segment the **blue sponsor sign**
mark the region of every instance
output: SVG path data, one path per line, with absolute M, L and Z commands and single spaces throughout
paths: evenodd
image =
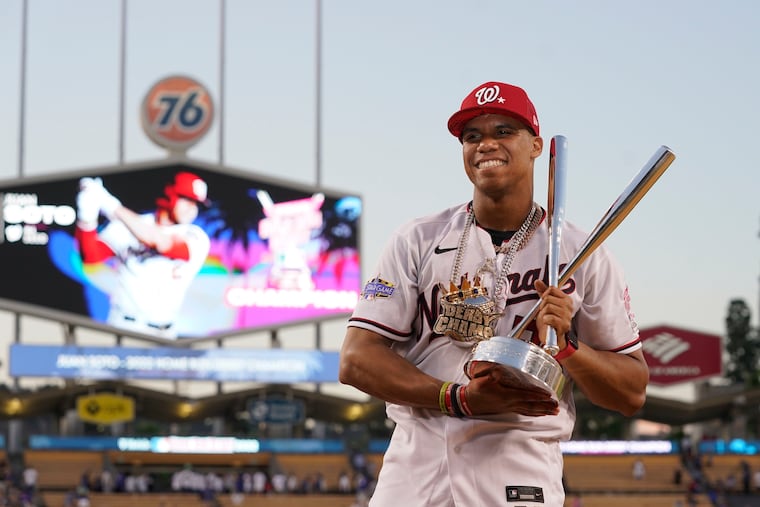
M 297 423 L 303 421 L 305 414 L 305 408 L 303 402 L 299 400 L 273 399 L 265 399 L 263 400 L 250 400 L 248 410 L 252 421 L 258 422 L 281 423 Z
M 262 440 L 260 450 L 263 452 L 286 453 L 338 453 L 345 452 L 346 448 L 343 442 L 339 440 L 295 439 L 270 439 L 268 440 Z
M 118 443 L 119 437 L 64 437 L 45 435 L 30 435 L 28 444 L 30 449 L 47 449 L 70 450 L 90 450 L 94 451 L 119 449 Z
M 10 349 L 10 376 L 27 376 L 97 379 L 160 379 L 183 380 L 244 381 L 275 383 L 314 382 L 338 382 L 338 352 L 286 350 L 234 349 L 223 350 L 219 349 L 193 350 L 170 348 L 83 347 L 73 346 L 54 346 L 11 344 Z

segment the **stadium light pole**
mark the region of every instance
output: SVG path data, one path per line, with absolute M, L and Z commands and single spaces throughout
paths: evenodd
M 17 170 L 19 179 L 23 177 L 25 170 L 25 141 L 26 119 L 26 75 L 27 53 L 28 23 L 28 0 L 23 0 L 21 9 L 20 60 L 19 112 L 18 141 L 18 153 Z M 14 315 L 14 340 L 16 343 L 20 342 L 21 326 L 21 314 L 17 312 Z M 19 379 L 14 377 L 14 387 L 19 388 Z
M 219 87 L 218 96 L 218 126 L 219 130 L 218 143 L 218 155 L 220 167 L 224 165 L 224 126 L 225 112 L 224 108 L 225 104 L 225 71 L 226 49 L 226 0 L 220 0 L 219 25 L 219 70 L 218 83 Z M 216 386 L 217 394 L 223 394 L 223 382 L 217 381 Z M 223 348 L 223 341 L 219 339 L 218 344 L 219 348 Z
M 322 184 L 321 156 L 321 87 L 322 31 L 322 4 L 321 0 L 315 0 L 316 3 L 315 8 L 315 182 L 318 189 Z M 322 347 L 322 326 L 320 322 L 315 323 L 315 348 L 320 351 Z M 321 386 L 317 383 L 317 392 Z
M 19 178 L 23 177 L 25 166 L 25 141 L 26 119 L 26 73 L 28 26 L 28 0 L 23 0 L 21 6 L 20 63 L 19 112 L 18 143 L 18 165 L 17 169 Z M 22 449 L 23 430 L 21 418 L 12 418 L 8 424 L 8 454 L 20 453 Z M 21 316 L 20 312 L 14 312 L 14 343 L 20 343 L 21 337 Z M 20 389 L 20 377 L 14 376 L 11 390 L 17 393 Z
M 119 72 L 119 104 L 118 127 L 118 165 L 124 164 L 125 154 L 124 144 L 125 140 L 125 96 L 126 66 L 126 47 L 127 25 L 127 0 L 121 0 L 120 11 Z
M 225 75 L 226 53 L 226 0 L 220 0 L 219 27 L 219 69 L 218 84 L 219 88 L 218 97 L 218 133 L 218 157 L 220 166 L 224 166 L 224 136 L 225 132 L 224 128 L 225 112 Z

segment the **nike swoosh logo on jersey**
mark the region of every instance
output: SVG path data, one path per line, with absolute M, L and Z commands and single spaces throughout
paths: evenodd
M 458 247 L 446 248 L 441 248 L 440 246 L 436 246 L 435 250 L 434 251 L 435 254 L 442 254 L 451 251 L 457 250 Z

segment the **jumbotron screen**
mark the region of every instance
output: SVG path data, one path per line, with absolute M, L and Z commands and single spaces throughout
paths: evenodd
M 348 315 L 356 303 L 360 289 L 359 227 L 362 209 L 360 196 L 287 184 L 192 161 L 167 159 L 159 162 L 0 183 L 0 307 L 114 331 L 124 335 L 170 341 L 192 338 L 217 338 L 241 332 Z

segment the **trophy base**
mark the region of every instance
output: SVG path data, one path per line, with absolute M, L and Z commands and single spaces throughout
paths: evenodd
M 473 378 L 471 372 L 474 366 L 483 362 L 493 363 L 495 367 L 499 368 L 503 383 L 517 387 L 531 385 L 543 390 L 556 400 L 561 398 L 568 380 L 560 364 L 549 354 L 535 344 L 511 337 L 496 336 L 487 340 L 479 342 L 473 351 L 472 356 L 465 366 L 465 372 L 469 378 Z

